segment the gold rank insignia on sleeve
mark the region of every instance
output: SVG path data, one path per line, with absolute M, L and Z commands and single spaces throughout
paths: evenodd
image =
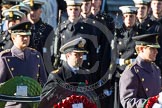
M 57 69 L 52 72 L 53 73 L 58 73 L 59 71 L 59 69 Z

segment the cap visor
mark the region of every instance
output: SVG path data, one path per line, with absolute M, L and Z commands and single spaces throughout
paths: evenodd
M 88 53 L 88 51 L 84 50 L 73 50 L 73 52 L 77 52 Z
M 13 33 L 11 34 L 19 35 L 23 35 L 28 36 L 26 35 L 31 35 L 31 32 L 16 32 L 18 33 Z
M 153 48 L 160 48 L 160 45 L 146 45 Z

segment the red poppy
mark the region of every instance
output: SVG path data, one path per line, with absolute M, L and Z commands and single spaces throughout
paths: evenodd
M 79 95 L 70 95 L 72 96 L 65 98 L 67 99 L 64 99 L 60 102 L 56 104 L 54 104 L 54 108 L 72 108 L 72 105 L 75 104 L 82 103 L 84 108 L 97 108 L 97 105 L 86 97 L 87 96 Z

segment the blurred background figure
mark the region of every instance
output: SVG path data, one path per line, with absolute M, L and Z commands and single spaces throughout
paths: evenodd
M 83 0 L 81 7 L 81 18 L 87 18 L 88 17 L 92 14 L 91 11 L 92 0 Z
M 29 14 L 31 10 L 29 6 L 24 4 L 25 3 L 20 2 L 22 3 L 20 3 L 17 5 L 12 6 L 10 9 L 16 9 L 24 13 L 25 15 L 26 16 L 22 18 L 21 22 L 25 22 L 29 20 L 27 18 L 28 12 Z
M 52 41 L 54 36 L 54 30 L 52 26 L 48 24 L 43 22 L 40 16 L 41 16 L 42 12 L 42 7 L 45 3 L 45 1 L 43 0 L 34 0 L 32 1 L 28 0 L 24 0 L 23 3 L 29 6 L 30 6 L 31 10 L 27 17 L 28 19 L 32 24 L 32 31 L 31 29 L 32 34 L 30 39 L 30 43 L 29 46 L 35 49 L 40 52 L 42 56 L 45 56 L 43 60 L 47 59 L 49 61 L 45 62 L 46 67 L 47 71 L 49 66 L 50 67 L 52 66 L 51 59 L 50 60 L 51 56 L 51 52 L 53 51 L 49 50 L 54 48 L 51 48 L 53 44 L 52 45 Z M 47 40 L 48 38 L 48 42 Z M 48 72 L 50 72 L 49 70 Z M 51 71 L 51 68 L 50 69 Z
M 152 0 L 151 3 L 152 13 L 150 17 L 151 20 L 156 21 L 160 23 L 162 26 L 162 1 L 160 0 Z M 162 60 L 161 62 L 162 58 L 162 47 L 158 49 L 158 53 L 156 61 L 156 63 L 160 68 L 162 71 Z M 158 31 L 160 31 L 159 42 L 160 46 L 162 46 L 162 41 L 161 28 L 157 28 Z
M 7 9 L 3 11 L 2 14 L 3 18 L 6 22 L 7 26 L 5 27 L 9 28 L 15 25 L 20 23 L 24 17 L 26 17 L 24 13 L 16 9 Z M 11 48 L 13 45 L 12 41 L 11 40 L 10 32 L 11 31 L 7 30 L 3 32 L 0 38 L 0 49 L 1 51 L 7 49 Z
M 137 10 L 138 8 L 134 6 L 122 6 L 118 8 L 121 10 L 123 17 L 123 24 L 120 28 L 116 28 L 115 31 L 115 35 L 114 35 L 117 41 L 117 49 L 118 57 L 116 61 L 117 66 L 116 71 L 114 75 L 114 79 L 113 83 L 116 90 L 115 91 L 115 97 L 114 102 L 117 103 L 115 107 L 113 108 L 121 108 L 119 97 L 119 85 L 120 73 L 121 75 L 125 68 L 125 67 L 134 61 L 137 54 L 135 51 L 135 43 L 132 39 L 134 36 L 146 33 L 147 31 L 141 28 L 139 28 L 136 26 L 137 16 Z

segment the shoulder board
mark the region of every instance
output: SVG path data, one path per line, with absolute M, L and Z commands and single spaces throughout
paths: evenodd
M 27 47 L 27 50 L 28 48 L 31 52 L 32 53 L 36 54 L 37 53 L 39 52 L 37 50 L 33 48 Z
M 59 71 L 59 69 L 55 69 L 57 70 L 52 71 L 52 73 L 58 73 Z
M 66 21 L 63 22 L 59 25 L 57 26 L 60 27 L 60 31 L 66 28 L 67 28 L 67 26 L 68 22 Z
M 153 61 L 152 63 L 156 68 L 156 69 L 160 70 L 159 66 L 157 66 Z
M 36 49 L 30 47 L 26 47 L 29 49 L 33 51 L 36 51 Z
M 132 64 L 130 64 L 129 63 L 128 68 L 130 68 L 134 65 Z
M 10 49 L 7 49 L 0 52 L 1 57 L 2 55 L 7 53 L 11 51 Z
M 127 65 L 126 69 L 131 69 L 135 64 L 136 63 L 132 63 L 128 65 Z

